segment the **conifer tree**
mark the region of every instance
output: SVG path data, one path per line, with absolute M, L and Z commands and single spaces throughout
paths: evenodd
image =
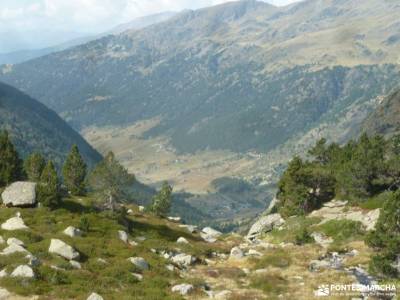
M 87 166 L 79 151 L 78 147 L 75 145 L 73 145 L 69 154 L 64 164 L 63 169 L 63 175 L 64 183 L 70 192 L 74 195 L 83 195 L 86 189 L 85 184 L 85 179 L 87 172 Z
M 172 197 L 172 187 L 166 182 L 164 182 L 162 187 L 158 194 L 154 196 L 150 209 L 154 214 L 161 217 L 165 217 L 169 212 L 171 207 Z
M 115 155 L 110 151 L 106 156 L 93 170 L 89 175 L 88 182 L 90 187 L 99 197 L 106 208 L 114 210 L 117 202 L 126 200 L 134 183 L 135 179 L 134 175 L 128 173 L 128 171 L 116 160 Z
M 400 244 L 400 190 L 393 193 L 389 193 L 382 209 L 377 223 L 374 230 L 367 235 L 366 243 L 376 251 L 370 263 L 371 270 L 376 273 L 392 277 L 399 277 L 399 271 L 395 265 L 399 254 Z
M 56 169 L 52 161 L 49 161 L 44 168 L 40 178 L 40 182 L 38 186 L 38 194 L 39 202 L 44 206 L 53 208 L 57 206 L 60 200 L 60 186 L 58 177 Z
M 25 160 L 24 165 L 24 169 L 26 174 L 28 178 L 28 180 L 35 182 L 39 182 L 40 180 L 41 175 L 45 166 L 46 166 L 46 162 L 42 155 L 39 153 L 35 153 L 33 154 L 32 154 Z
M 10 139 L 7 131 L 2 131 L 4 132 L 0 132 L 0 187 L 5 186 L 15 181 L 20 180 L 23 176 L 23 165 L 22 161 L 19 156 L 18 153 Z

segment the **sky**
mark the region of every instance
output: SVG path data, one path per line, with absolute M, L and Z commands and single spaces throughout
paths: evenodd
M 194 9 L 219 4 L 230 0 L 0 0 L 0 51 L 8 48 L 13 50 L 25 47 L 25 44 L 32 44 L 33 48 L 37 48 L 36 44 L 46 46 L 46 40 L 54 41 L 54 44 L 91 33 L 98 33 L 106 31 L 119 24 L 128 22 L 138 17 L 166 11 L 180 11 L 184 9 Z M 263 0 L 276 5 L 284 5 L 296 2 L 296 0 Z

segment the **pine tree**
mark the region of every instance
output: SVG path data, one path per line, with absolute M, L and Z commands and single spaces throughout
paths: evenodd
M 2 131 L 4 132 L 0 132 L 0 187 L 5 186 L 15 181 L 22 179 L 23 175 L 23 164 L 13 144 L 10 139 L 7 131 Z
M 59 204 L 60 200 L 59 180 L 57 174 L 55 167 L 52 161 L 49 161 L 43 170 L 40 178 L 40 182 L 38 186 L 38 194 L 39 202 L 44 206 L 54 208 Z
M 26 175 L 27 173 L 28 180 L 35 182 L 39 182 L 40 180 L 41 175 L 46 164 L 46 162 L 42 155 L 39 153 L 34 153 L 27 158 L 24 163 L 24 168 Z
M 375 250 L 376 254 L 373 257 L 370 264 L 372 270 L 377 273 L 392 277 L 399 277 L 399 271 L 394 265 L 399 253 L 400 245 L 400 190 L 393 193 L 389 193 L 382 209 L 377 223 L 375 227 L 375 230 L 369 233 L 366 239 L 366 243 Z
M 154 214 L 161 217 L 165 217 L 169 212 L 171 207 L 172 197 L 172 187 L 166 182 L 164 182 L 162 187 L 158 194 L 154 196 L 150 209 Z
M 104 206 L 109 209 L 114 210 L 117 202 L 120 201 L 126 200 L 134 183 L 135 179 L 134 175 L 128 173 L 128 171 L 116 160 L 115 155 L 110 151 L 103 160 L 93 169 L 88 178 L 88 182 L 90 187 L 98 196 L 101 200 Z
M 85 184 L 85 179 L 87 171 L 87 166 L 79 151 L 78 147 L 75 145 L 73 145 L 63 167 L 63 175 L 64 183 L 70 192 L 74 195 L 83 195 L 86 189 Z

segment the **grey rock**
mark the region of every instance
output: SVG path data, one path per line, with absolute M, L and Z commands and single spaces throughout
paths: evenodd
M 14 182 L 9 186 L 5 189 L 1 196 L 4 204 L 7 206 L 33 206 L 36 202 L 36 183 L 30 182 Z
M 178 223 L 181 222 L 181 217 L 168 217 L 168 219 L 169 221 Z
M 139 244 L 137 242 L 133 240 L 129 240 L 128 244 L 129 242 L 129 245 L 133 246 L 137 246 Z
M 182 295 L 187 295 L 193 291 L 194 289 L 193 285 L 189 284 L 180 284 L 172 287 L 171 291 L 177 293 L 181 294 Z
M 247 254 L 247 255 L 252 256 L 259 256 L 259 257 L 263 255 L 263 254 L 258 251 L 254 249 L 250 249 Z
M 104 264 L 108 264 L 108 263 L 105 259 L 101 258 L 97 258 L 97 262 Z
M 328 237 L 321 233 L 317 232 L 313 232 L 311 235 L 317 244 L 318 244 L 324 248 L 330 247 L 329 246 L 332 242 L 333 244 L 333 239 L 330 237 Z
M 129 261 L 140 269 L 143 270 L 147 270 L 149 269 L 149 265 L 147 261 L 141 257 L 132 257 L 127 259 L 129 260 Z
M 265 212 L 263 213 L 267 215 L 271 214 L 274 209 L 279 202 L 279 200 L 275 197 L 274 197 L 269 204 L 269 205 Z
M 218 237 L 219 237 L 223 234 L 222 233 L 210 227 L 206 227 L 201 230 L 200 235 L 203 239 L 204 240 L 209 243 L 213 243 L 217 241 Z
M 69 260 L 79 259 L 80 255 L 79 254 L 74 248 L 62 241 L 58 239 L 51 239 L 51 241 L 49 249 L 49 253 L 51 253 L 56 254 L 65 258 Z
M 132 274 L 138 281 L 142 281 L 143 279 L 143 275 L 141 274 L 136 273 L 132 273 Z
M 69 262 L 72 267 L 76 269 L 81 269 L 82 267 L 80 263 L 76 261 L 72 260 L 69 261 Z
M 193 233 L 197 232 L 198 228 L 197 230 L 197 226 L 193 225 L 179 225 L 179 227 L 184 228 L 186 228 L 189 233 Z
M 167 266 L 166 264 L 166 269 L 172 272 L 176 269 L 175 268 L 173 265 L 169 264 Z
M 120 230 L 119 232 L 118 230 L 118 235 L 119 239 L 125 243 L 128 243 L 128 234 L 124 231 Z
M 179 237 L 177 241 L 177 243 L 188 244 L 189 244 L 189 242 L 186 238 L 182 237 Z
M 28 229 L 28 228 L 25 224 L 22 218 L 18 216 L 17 216 L 9 219 L 1 225 L 1 229 L 9 231 L 20 230 Z
M 87 299 L 88 300 L 104 300 L 104 298 L 98 294 L 93 292 Z
M 75 237 L 82 236 L 82 231 L 79 229 L 72 226 L 67 227 L 63 232 L 66 235 L 71 237 Z
M 176 255 L 171 258 L 171 261 L 176 264 L 182 267 L 187 267 L 193 264 L 196 260 L 196 258 L 191 255 L 190 255 L 182 253 L 177 255 Z
M 8 239 L 7 240 L 7 244 L 9 245 L 14 244 L 24 247 L 24 242 L 16 238 L 12 237 Z
M 240 259 L 244 257 L 244 254 L 242 250 L 238 247 L 234 247 L 233 249 L 232 247 L 230 254 L 230 258 L 236 259 Z
M 4 248 L 2 252 L 0 254 L 3 255 L 10 255 L 16 253 L 29 253 L 25 248 L 19 245 L 15 244 L 10 244 L 8 247 Z
M 222 235 L 222 233 L 221 232 L 214 229 L 210 227 L 206 227 L 202 229 L 202 233 L 204 233 L 210 236 L 216 237 L 216 238 Z
M 29 254 L 24 257 L 27 259 L 28 259 L 28 265 L 32 267 L 36 267 L 40 265 L 41 263 L 39 259 L 31 254 Z
M 253 224 L 248 233 L 247 238 L 251 240 L 255 238 L 264 233 L 271 231 L 275 228 L 280 228 L 285 222 L 285 221 L 281 216 L 280 214 L 276 213 L 277 214 L 273 214 L 262 217 L 255 223 Z
M 11 296 L 10 292 L 3 288 L 0 288 L 0 300 L 11 300 L 10 297 Z
M 11 277 L 19 277 L 30 278 L 34 278 L 35 276 L 34 272 L 30 266 L 26 265 L 21 265 L 14 269 L 15 270 L 11 273 Z
M 7 269 L 4 269 L 0 271 L 0 278 L 3 278 L 8 276 L 8 274 L 6 270 Z

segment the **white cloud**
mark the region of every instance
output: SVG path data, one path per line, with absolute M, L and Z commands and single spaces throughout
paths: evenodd
M 0 0 L 0 35 L 5 32 L 13 32 L 22 37 L 30 40 L 36 38 L 31 36 L 27 38 L 27 33 L 34 32 L 95 33 L 101 32 L 119 24 L 130 21 L 135 18 L 142 16 L 165 11 L 179 11 L 187 8 L 192 9 L 220 4 L 232 0 Z M 288 4 L 297 0 L 263 0 L 278 5 Z

